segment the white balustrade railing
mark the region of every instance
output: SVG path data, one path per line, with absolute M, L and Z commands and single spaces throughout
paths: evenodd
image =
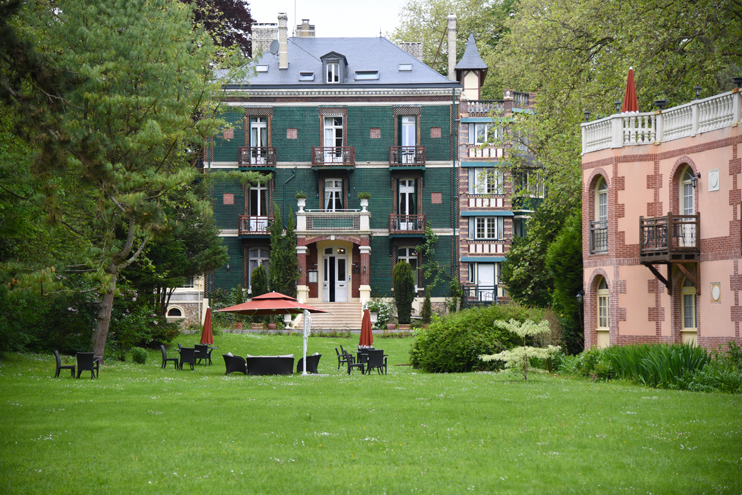
M 604 149 L 626 146 L 653 144 L 696 135 L 702 133 L 733 126 L 742 122 L 742 94 L 737 90 L 696 101 L 659 112 L 637 112 L 618 114 L 594 121 L 582 124 L 582 154 Z

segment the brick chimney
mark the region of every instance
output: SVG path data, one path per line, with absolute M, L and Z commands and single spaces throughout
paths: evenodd
M 287 22 L 288 18 L 286 13 L 278 13 L 278 30 L 279 52 L 279 69 L 288 69 L 288 53 L 287 30 Z
M 455 67 L 456 65 L 457 49 L 456 43 L 457 31 L 456 23 L 457 19 L 455 14 L 451 14 L 447 16 L 448 26 L 448 79 L 454 81 L 456 80 Z
M 296 25 L 296 37 L 315 37 L 315 25 L 309 25 L 309 19 L 302 19 L 302 24 Z

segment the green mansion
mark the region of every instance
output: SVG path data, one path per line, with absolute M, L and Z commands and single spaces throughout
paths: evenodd
M 226 118 L 231 126 L 215 139 L 203 158 L 204 174 L 219 170 L 255 171 L 264 175 L 265 181 L 242 186 L 238 179 L 216 182 L 212 193 L 215 215 L 230 256 L 230 262 L 206 278 L 206 292 L 237 287 L 250 288 L 252 270 L 261 263 L 269 271 L 269 227 L 279 215 L 284 226 L 291 211 L 296 217 L 297 253 L 300 275 L 297 288 L 299 300 L 331 309 L 336 327 L 360 328 L 361 304 L 372 297 L 391 297 L 394 264 L 404 259 L 416 268 L 418 296 L 421 300 L 428 282 L 419 268 L 426 262 L 415 247 L 424 242 L 426 224 L 438 235 L 434 258 L 446 274 L 457 276 L 458 226 L 457 117 L 462 85 L 432 70 L 408 52 L 384 38 L 316 38 L 311 31 L 299 30 L 301 36 L 288 38 L 286 14 L 279 14 L 277 43 L 254 62 L 255 73 L 246 81 L 225 85 Z M 442 302 L 448 291 L 448 283 L 440 283 L 431 292 L 434 301 Z M 360 192 L 370 193 L 370 200 L 357 199 Z M 303 192 L 306 199 L 297 198 L 297 192 Z

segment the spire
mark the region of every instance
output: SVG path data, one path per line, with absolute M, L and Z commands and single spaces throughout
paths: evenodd
M 483 82 L 487 72 L 488 68 L 484 61 L 482 59 L 477 48 L 473 33 L 474 32 L 470 32 L 465 51 L 463 56 L 455 68 L 457 77 L 457 80 L 461 81 L 461 73 L 465 70 L 477 70 L 481 71 L 481 81 Z

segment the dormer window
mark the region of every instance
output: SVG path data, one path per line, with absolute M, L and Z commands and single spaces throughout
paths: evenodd
M 299 81 L 314 81 L 314 73 L 312 72 L 300 72 Z
M 413 65 L 411 64 L 399 64 L 398 69 L 400 71 L 412 71 L 413 69 Z
M 327 63 L 327 83 L 339 83 L 340 73 L 340 68 L 339 63 Z
M 346 77 L 346 73 L 348 65 L 347 61 L 344 55 L 333 51 L 323 55 L 320 59 L 323 65 L 323 71 L 325 75 L 325 84 L 344 84 Z

